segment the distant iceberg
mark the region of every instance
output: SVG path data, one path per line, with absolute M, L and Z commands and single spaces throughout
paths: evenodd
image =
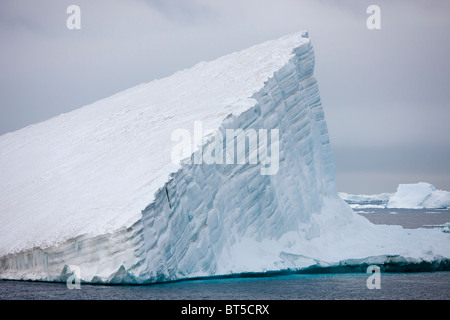
M 354 209 L 380 209 L 385 208 L 390 198 L 394 194 L 390 193 L 386 193 L 367 195 L 361 194 L 363 195 L 356 195 L 343 192 L 338 192 L 339 196 Z
M 296 271 L 308 268 L 344 268 L 349 265 L 364 266 L 371 262 L 383 265 L 428 264 L 439 268 L 450 259 L 449 235 L 439 230 L 408 230 L 397 226 L 375 225 L 353 211 L 338 195 L 336 190 L 334 161 L 317 82 L 313 75 L 315 60 L 314 51 L 307 33 L 300 32 L 255 46 L 178 72 L 166 78 L 140 85 L 71 112 L 0 137 L 0 278 L 53 281 L 66 281 L 76 271 L 83 282 L 100 283 L 150 283 L 200 277 L 286 270 Z M 178 129 L 192 130 L 195 121 L 202 121 L 203 129 L 224 133 L 229 129 L 279 130 L 279 165 L 275 175 L 260 175 L 262 162 L 231 165 L 171 161 L 171 134 Z M 205 134 L 186 159 L 195 158 L 211 148 L 210 137 Z M 245 148 L 247 159 L 251 148 Z M 226 145 L 222 153 L 231 151 Z
M 350 205 L 354 209 L 372 208 L 421 209 L 444 209 L 450 207 L 450 192 L 441 190 L 438 190 L 431 184 L 423 182 L 412 184 L 400 184 L 395 193 L 387 193 L 368 195 L 355 195 L 342 192 L 339 192 L 339 196 Z
M 396 193 L 391 196 L 387 204 L 387 208 L 402 208 L 421 209 L 425 208 L 430 209 L 445 208 L 450 207 L 450 192 L 441 190 L 437 190 L 432 184 L 422 182 L 414 184 L 400 184 L 397 189 Z

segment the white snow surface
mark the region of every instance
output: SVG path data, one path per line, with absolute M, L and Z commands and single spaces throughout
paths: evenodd
M 398 226 L 377 226 L 357 214 L 338 196 L 335 186 L 333 157 L 316 81 L 313 76 L 314 53 L 306 32 L 302 31 L 208 62 L 204 62 L 163 79 L 140 85 L 69 113 L 0 137 L 0 278 L 65 281 L 75 265 L 79 267 L 83 282 L 142 283 L 205 276 L 358 263 L 382 263 L 393 260 L 405 262 L 438 261 L 450 258 L 449 234 L 433 229 L 406 230 Z M 203 121 L 203 129 L 225 130 L 229 128 L 279 129 L 279 169 L 276 175 L 260 175 L 259 165 L 200 165 L 183 163 L 176 165 L 171 162 L 171 133 L 176 129 L 193 130 L 193 121 Z M 202 152 L 209 142 L 206 138 L 195 152 Z

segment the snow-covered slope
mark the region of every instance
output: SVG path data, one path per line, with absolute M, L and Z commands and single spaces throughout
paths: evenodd
M 0 278 L 65 281 L 72 265 L 79 266 L 83 281 L 117 283 L 150 282 L 235 273 L 304 268 L 313 265 L 337 265 L 345 261 L 377 261 L 382 262 L 395 256 L 412 261 L 439 261 L 450 254 L 448 234 L 434 230 L 405 230 L 398 227 L 375 226 L 352 211 L 335 190 L 333 159 L 316 80 L 313 76 L 314 52 L 306 33 L 297 33 L 178 72 L 169 77 L 138 86 L 72 112 L 0 137 Z M 240 165 L 171 163 L 171 134 L 177 129 L 193 130 L 193 121 L 202 121 L 204 131 L 214 129 L 224 133 L 226 129 L 279 129 L 279 171 L 273 175 L 260 175 L 261 163 Z M 212 142 L 205 138 L 203 146 L 194 150 L 198 154 Z
M 406 209 L 441 208 L 445 208 L 450 207 L 450 192 L 441 190 L 438 190 L 431 184 L 423 182 L 411 184 L 400 184 L 395 193 L 387 193 L 368 195 L 354 195 L 342 192 L 339 192 L 339 196 L 349 204 L 353 208 L 402 208 Z
M 171 133 L 178 128 L 193 130 L 193 121 L 203 121 L 203 130 L 218 128 L 229 114 L 238 115 L 256 104 L 256 100 L 252 97 L 276 71 L 285 66 L 294 54 L 293 49 L 310 41 L 297 35 L 293 35 L 282 40 L 269 42 L 238 53 L 234 53 L 209 63 L 202 62 L 190 69 L 181 71 L 169 77 L 135 87 L 74 111 L 0 137 L 0 172 L 2 216 L 0 254 L 36 246 L 41 247 L 54 244 L 85 233 L 100 235 L 124 226 L 130 226 L 141 217 L 141 211 L 155 199 L 155 192 L 168 181 L 169 174 L 180 169 L 171 162 Z

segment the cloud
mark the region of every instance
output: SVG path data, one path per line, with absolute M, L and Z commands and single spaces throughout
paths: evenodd
M 202 3 L 198 1 L 188 0 L 174 0 L 170 1 L 164 0 L 143 0 L 145 4 L 149 5 L 150 7 L 155 9 L 166 17 L 167 19 L 176 24 L 181 24 L 183 25 L 195 23 L 207 20 L 213 15 L 211 8 L 208 3 Z

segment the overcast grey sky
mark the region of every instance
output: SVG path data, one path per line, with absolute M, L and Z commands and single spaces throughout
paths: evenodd
M 441 189 L 450 190 L 450 51 L 450 1 L 308 0 L 237 0 L 217 1 L 195 0 L 98 0 L 94 1 L 68 0 L 1 0 L 0 5 L 0 135 L 77 108 L 141 83 L 164 77 L 203 60 L 212 60 L 226 54 L 300 30 L 308 30 L 316 53 L 316 74 L 336 161 L 338 190 L 354 193 L 393 192 L 399 183 L 426 181 Z M 381 30 L 370 30 L 366 28 L 367 6 L 375 4 L 381 8 Z M 75 4 L 81 8 L 81 30 L 67 30 L 67 6 Z

